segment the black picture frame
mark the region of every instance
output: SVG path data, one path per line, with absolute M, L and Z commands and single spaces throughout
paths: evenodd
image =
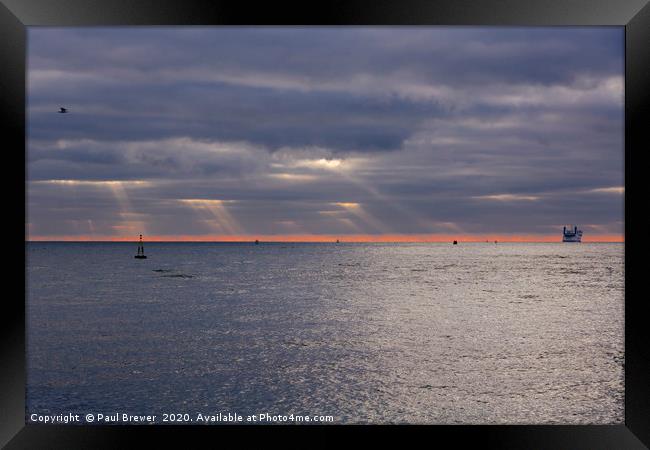
M 208 433 L 217 446 L 225 436 L 236 434 L 240 446 L 252 437 L 300 439 L 301 445 L 320 444 L 332 445 L 337 436 L 366 438 L 369 428 L 373 438 L 383 439 L 388 431 L 399 436 L 415 434 L 434 444 L 443 439 L 452 439 L 456 446 L 471 443 L 484 447 L 554 449 L 632 449 L 650 446 L 650 330 L 646 323 L 649 309 L 646 296 L 633 290 L 640 285 L 643 267 L 631 262 L 640 259 L 641 220 L 635 220 L 632 199 L 640 196 L 642 166 L 638 161 L 649 143 L 646 115 L 649 109 L 650 51 L 650 6 L 647 0 L 485 0 L 481 1 L 459 0 L 429 1 L 425 0 L 335 0 L 317 3 L 250 2 L 230 0 L 0 0 L 0 114 L 7 160 L 2 177 L 3 193 L 10 200 L 4 246 L 5 280 L 12 289 L 2 300 L 0 367 L 0 444 L 12 448 L 116 448 L 129 446 L 135 438 L 178 444 L 199 433 Z M 561 426 L 539 425 L 511 426 L 275 426 L 271 427 L 231 426 L 202 427 L 190 426 L 70 426 L 25 424 L 25 249 L 16 237 L 25 233 L 25 115 L 26 26 L 154 25 L 272 25 L 418 25 L 581 26 L 606 25 L 625 26 L 625 424 L 608 426 Z

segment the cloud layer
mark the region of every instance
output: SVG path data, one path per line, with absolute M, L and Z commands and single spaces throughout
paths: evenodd
M 623 227 L 623 30 L 616 28 L 358 27 L 350 28 L 147 27 L 143 28 L 30 28 L 28 59 L 28 237 L 125 237 L 139 234 L 176 236 L 470 234 L 556 235 L 564 223 L 579 223 L 588 235 L 621 235 Z M 70 114 L 57 114 L 60 105 L 69 108 Z

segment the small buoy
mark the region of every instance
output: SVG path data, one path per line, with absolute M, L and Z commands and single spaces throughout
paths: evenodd
M 453 245 L 457 245 L 458 242 L 455 240 L 453 241 Z
M 142 236 L 140 233 L 140 236 L 138 248 L 137 253 L 134 257 L 137 259 L 145 259 L 147 258 L 144 252 Z
M 259 244 L 259 240 L 256 239 L 255 242 L 256 246 L 257 245 Z
M 336 243 L 339 243 L 339 239 L 338 240 L 337 238 Z

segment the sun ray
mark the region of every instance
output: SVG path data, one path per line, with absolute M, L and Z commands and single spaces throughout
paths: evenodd
M 333 204 L 343 208 L 366 225 L 368 225 L 380 233 L 385 234 L 389 232 L 387 228 L 383 223 L 373 216 L 366 211 L 359 203 L 345 202 L 338 202 Z
M 39 180 L 32 182 L 36 184 L 57 185 L 71 187 L 77 196 L 78 188 L 83 186 L 101 189 L 108 189 L 112 194 L 117 204 L 119 210 L 117 214 L 120 219 L 119 223 L 110 227 L 122 234 L 134 235 L 135 234 L 147 233 L 147 224 L 146 220 L 142 220 L 144 214 L 134 212 L 127 189 L 133 187 L 144 187 L 151 186 L 152 182 L 141 180 L 86 180 L 64 179 L 52 179 L 48 180 Z M 88 227 L 92 236 L 95 233 L 94 226 L 91 219 L 86 219 Z M 133 220 L 133 216 L 141 218 L 140 220 Z
M 236 235 L 245 233 L 245 232 L 242 226 L 224 206 L 227 201 L 215 199 L 179 199 L 178 201 L 205 215 L 207 213 L 208 216 L 212 218 L 213 224 L 219 228 L 219 231 L 224 230 L 227 234 Z
M 131 217 L 136 216 L 142 216 L 142 214 L 133 212 L 133 208 L 128 194 L 123 183 L 118 181 L 105 184 L 109 187 L 118 203 L 120 210 L 119 215 L 121 219 L 121 223 L 122 229 L 130 235 L 141 234 L 147 234 L 147 228 L 145 220 L 130 220 Z
M 380 202 L 385 207 L 396 210 L 404 219 L 410 223 L 416 223 L 432 232 L 435 230 L 435 226 L 422 218 L 420 214 L 417 214 L 405 205 L 398 203 L 382 194 L 375 188 L 359 178 L 352 175 L 348 172 L 337 171 L 338 176 L 362 189 L 365 192 L 371 195 L 376 200 Z

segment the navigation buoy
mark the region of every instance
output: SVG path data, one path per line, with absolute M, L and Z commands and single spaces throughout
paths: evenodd
M 255 242 L 256 245 L 259 245 L 259 240 L 256 239 Z
M 145 259 L 148 257 L 144 254 L 144 250 L 142 236 L 140 233 L 138 248 L 137 250 L 137 254 L 134 257 L 134 258 L 139 259 Z
M 455 240 L 453 241 L 453 245 L 457 245 L 458 242 Z

